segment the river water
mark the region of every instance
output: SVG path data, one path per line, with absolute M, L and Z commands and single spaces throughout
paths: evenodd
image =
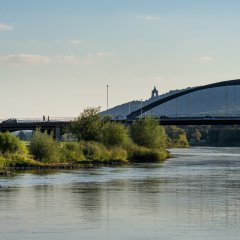
M 0 177 L 0 240 L 33 240 L 78 239 L 105 240 L 109 239 L 120 240 L 153 240 L 157 239 L 172 240 L 204 239 L 229 240 L 240 240 L 240 148 L 199 148 L 195 147 L 188 149 L 172 149 L 173 158 L 162 164 L 140 164 L 134 166 L 78 170 L 48 171 L 38 171 L 20 172 L 11 177 Z

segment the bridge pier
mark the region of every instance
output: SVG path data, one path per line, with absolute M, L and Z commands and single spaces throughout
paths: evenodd
M 55 128 L 55 138 L 57 141 L 61 141 L 61 130 L 59 126 Z

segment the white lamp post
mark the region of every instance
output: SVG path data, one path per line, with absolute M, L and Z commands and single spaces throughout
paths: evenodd
M 108 91 L 109 85 L 107 83 L 107 111 L 108 109 L 108 100 L 109 102 L 108 97 Z

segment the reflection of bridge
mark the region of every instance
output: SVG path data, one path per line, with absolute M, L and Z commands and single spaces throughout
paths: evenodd
M 185 124 L 191 123 L 202 124 L 212 123 L 213 124 L 225 124 L 228 122 L 232 124 L 239 124 L 240 112 L 240 79 L 236 80 L 230 80 L 187 89 L 167 96 L 162 98 L 159 98 L 134 111 L 125 117 L 127 121 L 131 121 L 139 117 L 143 117 L 145 115 L 152 115 L 161 119 L 162 123 L 176 124 L 180 123 Z

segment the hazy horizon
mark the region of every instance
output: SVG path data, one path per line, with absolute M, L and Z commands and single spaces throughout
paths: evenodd
M 100 1 L 94 0 L 34 0 L 8 1 L 0 0 L 0 41 L 1 103 L 0 118 L 21 117 L 41 117 L 43 114 L 47 116 L 71 117 L 76 116 L 85 108 L 91 106 L 101 106 L 102 110 L 106 109 L 106 85 L 109 84 L 109 108 L 129 101 L 149 98 L 153 86 L 157 87 L 160 94 L 175 89 L 181 89 L 220 81 L 240 78 L 240 51 L 238 44 L 240 37 L 239 27 L 240 19 L 239 13 L 240 7 L 240 2 L 232 0 L 228 1 L 207 1 L 173 0 L 169 1 L 157 0 L 104 0 Z

